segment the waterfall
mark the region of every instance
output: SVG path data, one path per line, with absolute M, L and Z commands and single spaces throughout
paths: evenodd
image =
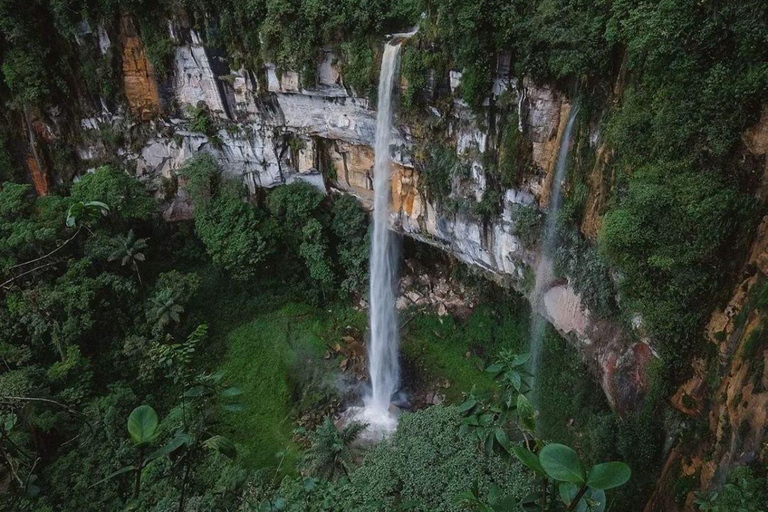
M 566 177 L 568 160 L 573 130 L 578 111 L 578 106 L 574 106 L 571 111 L 561 142 L 558 154 L 554 177 L 552 183 L 548 210 L 546 214 L 542 235 L 541 252 L 535 275 L 535 284 L 531 301 L 530 369 L 533 375 L 533 385 L 532 396 L 534 404 L 538 405 L 538 395 L 539 387 L 537 382 L 540 363 L 542 345 L 547 323 L 546 319 L 536 312 L 538 308 L 544 309 L 543 296 L 554 276 L 553 265 L 552 261 L 557 242 L 557 219 L 561 205 L 561 190 Z
M 373 234 L 370 261 L 370 338 L 367 349 L 370 390 L 364 400 L 365 406 L 354 413 L 354 420 L 365 423 L 369 425 L 367 438 L 381 438 L 394 431 L 397 425 L 397 417 L 390 412 L 391 397 L 398 391 L 400 380 L 398 319 L 396 313 L 397 257 L 394 236 L 388 228 L 391 188 L 390 180 L 391 168 L 390 148 L 392 136 L 393 108 L 392 104 L 393 88 L 399 58 L 401 41 L 413 34 L 397 34 L 385 47 L 380 72 L 375 139 Z
M 392 92 L 395 73 L 401 44 L 386 44 L 382 61 L 378 92 L 378 110 L 376 122 L 375 145 L 373 233 L 370 261 L 370 340 L 368 348 L 368 367 L 370 376 L 371 392 L 365 407 L 378 414 L 387 416 L 392 395 L 398 390 L 400 372 L 398 359 L 399 345 L 395 304 L 396 262 L 392 245 L 393 235 L 388 228 L 390 197 L 390 148 L 392 124 Z

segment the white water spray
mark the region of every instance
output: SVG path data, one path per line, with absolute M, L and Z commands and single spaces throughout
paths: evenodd
M 365 406 L 355 419 L 369 424 L 369 429 L 376 437 L 383 437 L 396 429 L 397 419 L 390 411 L 390 403 L 399 386 L 400 379 L 398 330 L 395 289 L 397 284 L 397 263 L 393 235 L 388 228 L 388 223 L 391 187 L 390 183 L 391 163 L 390 150 L 393 112 L 392 102 L 393 88 L 402 39 L 412 34 L 396 35 L 386 46 L 382 60 L 378 90 L 378 110 L 376 123 L 375 144 L 373 231 L 370 265 L 370 340 L 368 346 L 368 367 L 370 379 L 370 394 L 365 397 Z
M 561 190 L 566 177 L 568 159 L 573 131 L 578 111 L 578 106 L 573 106 L 560 145 L 556 167 L 551 189 L 549 205 L 542 234 L 541 252 L 536 271 L 535 284 L 531 300 L 532 310 L 530 346 L 531 359 L 530 366 L 533 377 L 533 385 L 532 396 L 534 403 L 538 405 L 538 378 L 542 345 L 547 323 L 544 317 L 537 313 L 538 308 L 543 308 L 543 296 L 552 281 L 554 274 L 552 261 L 556 247 L 557 218 L 561 205 Z

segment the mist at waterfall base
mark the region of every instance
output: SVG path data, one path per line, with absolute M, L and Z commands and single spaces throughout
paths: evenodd
M 353 421 L 369 424 L 363 436 L 372 439 L 381 439 L 394 432 L 397 426 L 397 415 L 390 411 L 390 403 L 400 384 L 399 339 L 395 289 L 397 284 L 397 251 L 394 236 L 388 228 L 391 165 L 390 150 L 393 112 L 392 101 L 394 80 L 400 52 L 400 42 L 396 40 L 386 45 L 382 61 L 378 90 L 378 109 L 376 122 L 375 145 L 373 231 L 370 261 L 370 337 L 367 348 L 367 361 L 370 380 L 370 389 L 364 399 L 364 407 L 351 410 Z
M 562 197 L 562 186 L 566 178 L 568 163 L 568 157 L 571 145 L 573 130 L 578 112 L 578 106 L 573 106 L 560 145 L 550 196 L 549 206 L 546 215 L 542 233 L 541 251 L 535 274 L 535 284 L 531 301 L 530 365 L 531 372 L 533 377 L 532 401 L 537 406 L 539 402 L 539 390 L 538 379 L 543 340 L 546 331 L 547 321 L 537 310 L 543 309 L 544 293 L 554 277 L 553 258 L 557 243 L 557 218 L 561 207 Z

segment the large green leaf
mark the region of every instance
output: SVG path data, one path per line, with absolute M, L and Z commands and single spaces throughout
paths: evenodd
M 132 411 L 128 419 L 127 427 L 133 441 L 138 446 L 143 446 L 147 444 L 157 436 L 158 416 L 152 407 L 147 405 L 141 405 Z
M 187 390 L 184 394 L 185 397 L 191 398 L 195 398 L 207 395 L 209 395 L 213 392 L 211 388 L 202 385 L 198 385 L 191 388 Z
M 220 435 L 215 435 L 205 441 L 203 444 L 206 448 L 216 451 L 232 459 L 237 458 L 237 450 L 232 441 L 225 437 Z
M 521 366 L 528 362 L 531 357 L 531 353 L 524 353 L 515 355 L 510 363 L 510 365 L 514 367 Z
M 513 370 L 506 374 L 516 390 L 519 392 L 521 388 L 522 384 L 522 375 L 517 371 Z
M 148 462 L 170 454 L 184 445 L 191 445 L 195 439 L 190 435 L 180 431 L 172 440 L 162 447 L 149 454 L 146 459 Z
M 230 387 L 223 389 L 220 393 L 221 396 L 229 398 L 239 396 L 243 394 L 243 392 L 240 388 L 234 387 Z
M 136 468 L 132 465 L 126 466 L 108 475 L 104 478 L 92 484 L 89 488 L 97 486 L 100 484 L 110 480 L 113 478 L 126 473 L 134 471 Z
M 74 227 L 79 224 L 95 221 L 102 215 L 106 215 L 110 208 L 105 203 L 98 201 L 92 201 L 84 202 L 78 201 L 70 206 L 67 213 L 66 223 L 68 227 Z
M 541 464 L 537 455 L 521 445 L 516 445 L 511 448 L 515 456 L 527 467 L 541 476 L 547 476 Z
M 511 444 L 509 439 L 505 431 L 501 428 L 496 428 L 494 434 L 496 440 L 502 448 L 508 452 L 510 452 L 511 448 Z
M 497 374 L 502 371 L 503 367 L 504 366 L 500 363 L 496 363 L 489 366 L 485 369 L 486 372 L 494 374 Z
M 576 512 L 604 512 L 606 507 L 606 497 L 604 491 L 598 489 L 588 488 L 573 510 Z M 562 501 L 565 505 L 569 505 L 574 500 L 580 489 L 580 487 L 572 483 L 565 482 L 558 487 L 559 494 Z
M 523 428 L 531 432 L 535 432 L 536 426 L 535 416 L 536 416 L 535 410 L 530 402 L 524 394 L 518 395 L 516 405 L 518 417 Z
M 626 483 L 631 478 L 631 471 L 628 465 L 622 462 L 609 462 L 596 465 L 590 469 L 588 476 L 587 483 L 590 487 L 597 489 L 606 490 L 620 486 Z
M 544 470 L 551 478 L 555 480 L 574 483 L 582 486 L 586 480 L 586 476 L 584 467 L 577 453 L 571 448 L 561 444 L 552 443 L 546 446 L 542 449 L 539 455 L 539 460 Z
M 477 400 L 471 396 L 461 404 L 458 408 L 458 412 L 463 414 L 464 413 L 469 411 L 474 408 L 477 404 Z

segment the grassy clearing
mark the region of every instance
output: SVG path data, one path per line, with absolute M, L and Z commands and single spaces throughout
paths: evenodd
M 403 351 L 406 356 L 415 361 L 430 378 L 437 380 L 445 379 L 452 385 L 445 391 L 448 402 L 460 402 L 464 393 L 469 392 L 474 385 L 480 391 L 494 388 L 493 379 L 481 370 L 488 366 L 502 348 L 509 348 L 521 352 L 527 350 L 528 310 L 516 304 L 506 304 L 501 307 L 485 304 L 477 307 L 464 323 L 450 316 L 440 317 L 433 313 L 414 312 L 403 333 Z
M 313 406 L 311 400 L 302 403 L 301 390 L 317 387 L 317 375 L 334 375 L 334 367 L 323 368 L 323 357 L 328 345 L 339 341 L 347 325 L 364 332 L 367 322 L 365 313 L 340 304 L 320 308 L 289 302 L 290 293 L 278 286 L 247 288 L 205 272 L 203 288 L 190 312 L 195 319 L 211 325 L 204 364 L 206 370 L 224 369 L 232 383 L 243 389 L 247 411 L 226 416 L 233 439 L 247 448 L 246 463 L 252 467 L 270 467 L 279 463 L 274 454 L 287 449 L 288 457 L 284 465 L 290 472 L 299 450 L 290 440 L 299 409 Z M 494 389 L 494 383 L 490 375 L 482 371 L 505 347 L 521 353 L 528 350 L 530 309 L 523 300 L 496 297 L 480 303 L 466 320 L 440 316 L 428 311 L 408 311 L 403 316 L 403 352 L 427 382 L 446 380 L 451 384 L 445 391 L 448 402 L 457 403 L 475 386 L 480 390 Z M 541 374 L 542 387 L 540 423 L 545 438 L 578 445 L 596 414 L 606 414 L 609 410 L 601 391 L 587 371 L 575 349 L 550 329 L 544 341 Z
M 253 467 L 272 466 L 279 463 L 274 454 L 287 449 L 286 468 L 292 468 L 298 451 L 291 441 L 295 418 L 297 394 L 311 372 L 310 368 L 320 364 L 328 344 L 338 339 L 345 326 L 360 323 L 360 314 L 347 308 L 337 307 L 322 309 L 300 304 L 288 303 L 279 309 L 258 315 L 254 319 L 232 331 L 227 337 L 228 351 L 221 366 L 232 383 L 244 389 L 245 412 L 227 414 L 226 422 L 230 425 L 233 439 L 247 448 L 246 463 Z
M 414 312 L 403 333 L 403 352 L 425 372 L 429 381 L 447 379 L 451 386 L 445 390 L 447 401 L 457 404 L 474 385 L 479 391 L 494 389 L 495 385 L 491 376 L 483 371 L 494 359 L 502 349 L 510 349 L 521 354 L 529 350 L 529 310 L 526 304 L 515 301 L 501 301 L 491 304 L 483 304 L 477 307 L 466 321 L 462 322 L 452 317 L 440 317 L 432 313 Z M 546 439 L 578 445 L 596 415 L 611 413 L 601 390 L 587 370 L 577 351 L 550 327 L 543 342 L 540 376 L 540 426 L 542 436 Z

